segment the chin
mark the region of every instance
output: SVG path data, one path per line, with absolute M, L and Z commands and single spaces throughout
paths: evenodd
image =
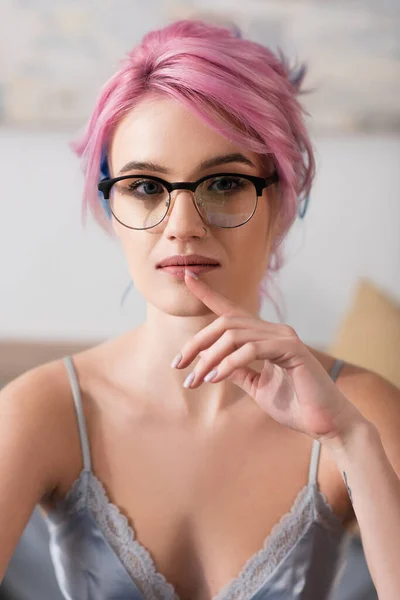
M 169 286 L 165 286 L 161 289 L 154 291 L 150 294 L 144 294 L 144 296 L 151 305 L 159 311 L 172 316 L 193 317 L 208 315 L 211 311 L 202 301 L 197 298 L 186 288 L 185 284 L 179 289 L 173 289 Z

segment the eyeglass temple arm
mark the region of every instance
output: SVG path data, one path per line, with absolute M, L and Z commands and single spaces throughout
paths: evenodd
M 266 185 L 270 185 L 271 184 L 279 181 L 279 176 L 277 171 L 275 170 L 271 175 L 265 178 L 265 181 Z

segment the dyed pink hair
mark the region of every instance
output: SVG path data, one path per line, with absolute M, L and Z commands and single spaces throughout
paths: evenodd
M 308 198 L 315 170 L 313 151 L 303 118 L 304 111 L 297 98 L 305 71 L 303 66 L 298 71 L 292 70 L 282 52 L 277 56 L 269 49 L 257 43 L 241 38 L 237 29 L 231 29 L 196 20 L 181 20 L 146 34 L 139 45 L 129 52 L 122 62 L 120 68 L 103 86 L 90 119 L 82 135 L 71 146 L 81 159 L 85 177 L 83 215 L 85 220 L 88 207 L 101 226 L 111 234 L 110 222 L 99 200 L 97 185 L 100 178 L 100 162 L 117 124 L 147 94 L 151 93 L 178 100 L 214 129 L 239 145 L 263 157 L 272 156 L 279 175 L 279 228 L 272 243 L 269 265 L 260 289 L 260 306 L 263 296 L 272 300 L 282 322 L 282 312 L 266 288 L 283 265 L 282 242 L 298 214 L 299 201 Z

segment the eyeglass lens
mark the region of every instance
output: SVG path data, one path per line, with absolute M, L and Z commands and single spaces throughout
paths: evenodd
M 241 177 L 225 176 L 219 176 L 206 179 L 197 187 L 195 194 L 195 200 L 198 211 L 208 224 L 223 227 L 234 227 L 243 224 L 253 215 L 257 201 L 257 194 L 254 184 L 250 181 Z M 115 217 L 126 226 L 138 229 L 143 229 L 153 227 L 161 222 L 168 212 L 170 201 L 170 194 L 163 184 L 150 178 L 136 177 L 131 177 L 115 182 L 110 191 L 110 207 Z

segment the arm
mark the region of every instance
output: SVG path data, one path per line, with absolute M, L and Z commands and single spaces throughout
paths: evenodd
M 0 583 L 4 575 L 13 552 L 36 504 L 42 499 L 50 495 L 57 485 L 62 442 L 60 395 L 59 383 L 61 371 L 59 367 L 51 363 L 28 372 L 7 385 L 0 393 Z
M 351 500 L 359 527 L 367 563 L 380 600 L 397 600 L 400 596 L 400 414 L 400 391 L 385 380 L 373 374 L 363 375 L 365 384 L 357 387 L 357 395 L 348 392 L 348 398 L 355 401 L 367 419 L 347 424 L 346 433 L 336 439 L 321 441 L 331 454 L 342 474 Z

